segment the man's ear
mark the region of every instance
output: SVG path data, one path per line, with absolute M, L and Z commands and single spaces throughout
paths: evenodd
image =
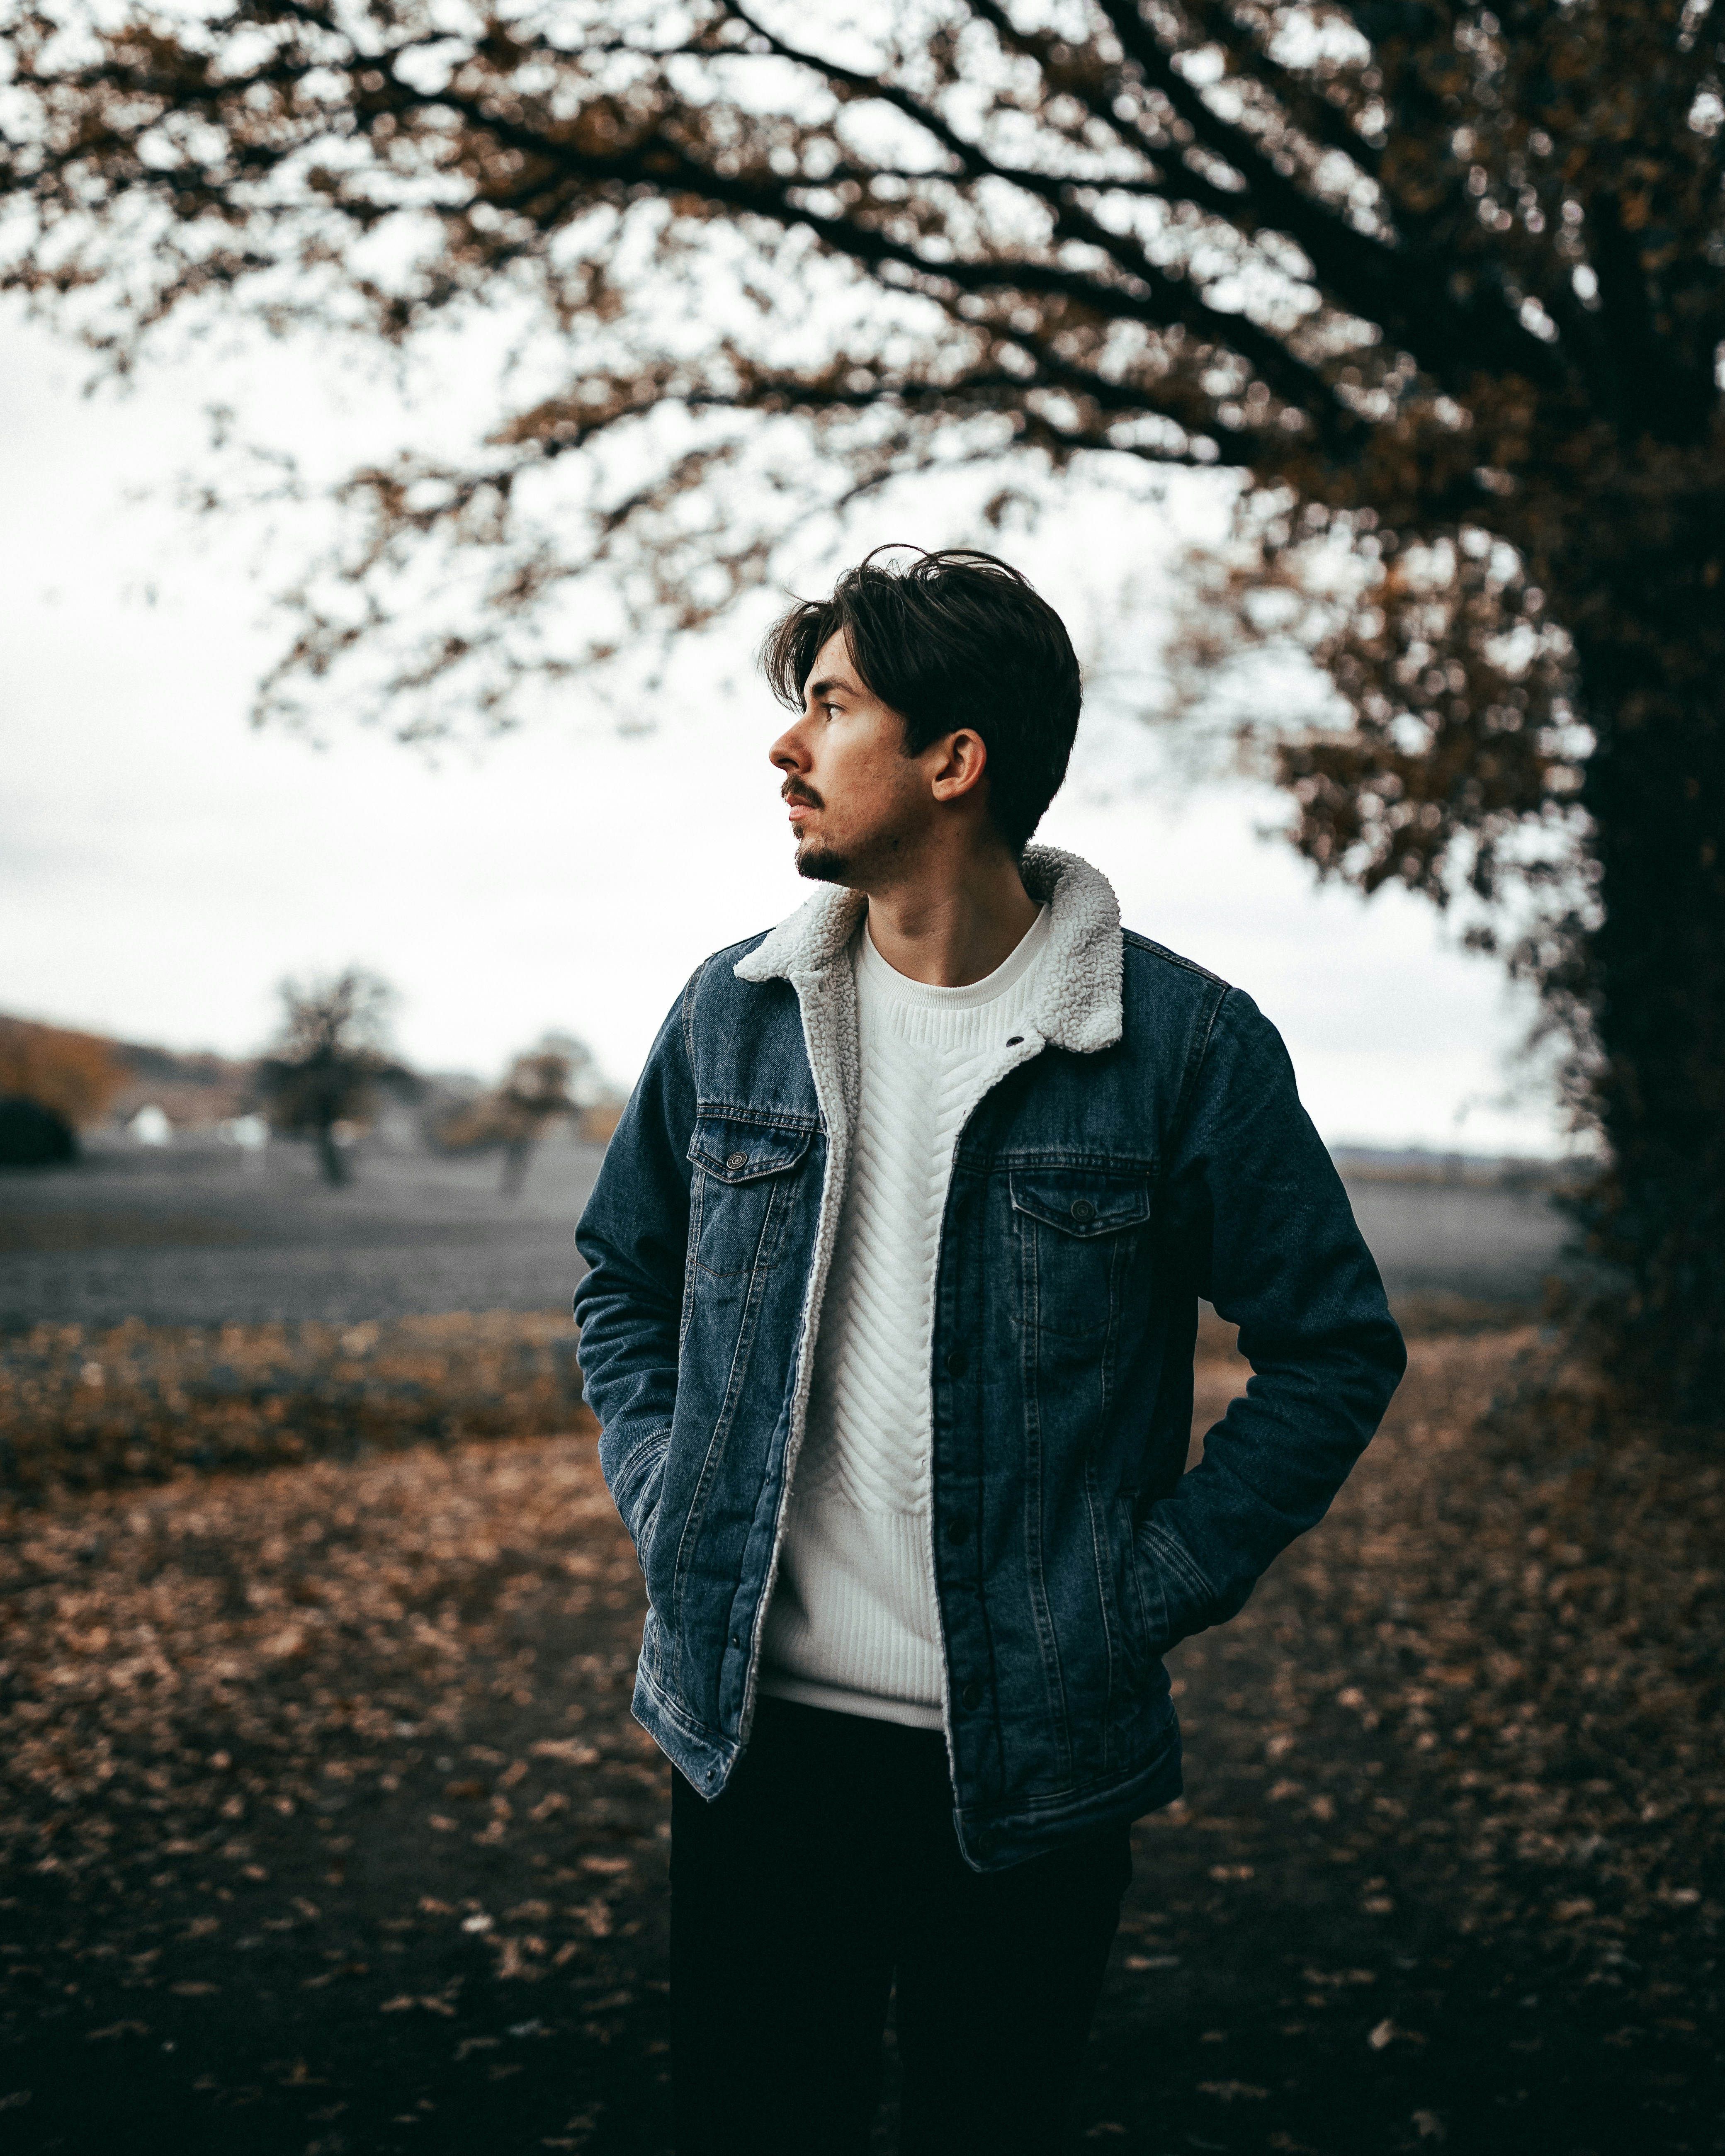
M 974 791 L 983 779 L 988 756 L 986 744 L 978 733 L 963 727 L 945 738 L 943 742 L 934 745 L 940 752 L 931 777 L 932 792 L 937 801 L 955 801 Z

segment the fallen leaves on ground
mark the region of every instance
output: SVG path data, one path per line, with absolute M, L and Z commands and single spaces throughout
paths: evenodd
M 627 1712 L 642 1606 L 638 1567 L 598 1476 L 590 1424 L 557 1437 L 465 1441 L 84 1491 L 49 1489 L 0 1514 L 0 2104 L 18 2148 L 110 2145 L 137 2115 L 174 2122 L 187 2146 L 228 2115 L 254 2155 L 424 2148 L 663 2149 L 668 1769 Z M 1367 2156 L 1445 2146 L 1499 2156 L 1599 2156 L 1717 2148 L 1718 1938 L 1725 1809 L 1721 1468 L 1552 1393 L 1512 1399 L 1533 1336 L 1420 1340 L 1391 1419 L 1322 1526 L 1286 1554 L 1235 1623 L 1183 1645 L 1173 1663 L 1187 1732 L 1188 1797 L 1136 1830 L 1137 1869 L 1081 2097 L 1079 2134 L 1142 2145 Z M 1219 1342 L 1199 1363 L 1201 1428 L 1245 1374 Z
M 1172 2133 L 1187 2083 L 1173 2065 L 1144 2073 L 1144 2028 L 1173 2046 L 1210 2041 L 1275 2095 L 1285 2146 L 1329 2152 L 1413 2148 L 1444 2133 L 1468 2149 L 1574 2156 L 1722 2147 L 1719 1942 L 1725 1888 L 1725 1469 L 1717 1457 L 1671 1448 L 1549 1366 L 1553 1351 L 1530 1330 L 1506 1338 L 1415 1340 L 1408 1378 L 1388 1422 L 1321 1527 L 1286 1552 L 1235 1623 L 1186 1643 L 1173 1660 L 1185 1731 L 1188 1798 L 1137 1830 L 1137 1875 L 1123 1933 L 1137 1994 L 1110 1993 L 1099 2087 L 1131 2071 L 1142 2096 L 1142 2130 Z M 1220 1411 L 1244 1367 L 1201 1363 L 1199 1425 Z M 1100 2108 L 1126 2117 L 1117 2089 Z
M 583 1394 L 569 1315 L 490 1312 L 339 1326 L 311 1323 L 163 1327 L 131 1322 L 106 1329 L 47 1322 L 0 1342 L 0 1486 L 25 1492 L 161 1481 L 189 1471 L 266 1466 L 422 1441 L 542 1433 L 573 1426 Z
M 27 2089 L 31 2121 L 90 2139 L 141 2103 L 254 2112 L 257 2128 L 300 2149 L 319 2107 L 339 2106 L 348 2148 L 393 2147 L 403 2105 L 499 2127 L 530 2112 L 535 2130 L 563 2129 L 568 2096 L 519 2063 L 551 2036 L 630 2059 L 639 2111 L 659 2086 L 641 1994 L 662 1979 L 668 1769 L 627 1710 L 639 1625 L 639 1572 L 598 1471 L 594 1428 L 584 1414 L 574 1435 L 456 1445 L 44 1501 L 0 1514 L 0 1604 L 7 1622 L 0 1709 L 0 2097 Z M 493 2084 L 504 2065 L 524 2083 L 500 2111 Z M 110 2046 L 126 2061 L 92 2078 L 89 2061 Z M 317 2102 L 296 2092 L 311 2062 Z

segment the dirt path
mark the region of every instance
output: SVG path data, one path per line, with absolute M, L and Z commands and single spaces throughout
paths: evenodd
M 1577 1443 L 1560 1432 L 1530 1460 L 1524 1433 L 1494 1441 L 1479 1424 L 1518 1342 L 1420 1342 L 1392 1419 L 1326 1522 L 1275 1567 L 1239 1621 L 1178 1650 L 1188 1767 L 1187 1802 L 1136 1830 L 1136 1880 L 1097 2029 L 1084 2107 L 1089 2135 L 1137 2150 L 1274 2150 L 1304 2156 L 1458 2150 L 1482 2156 L 1602 2156 L 1725 2148 L 1718 1948 L 1725 1889 L 1725 1744 L 1722 1744 L 1722 1477 L 1717 1466 Z
M 639 1576 L 594 1468 L 590 1430 L 59 1500 L 1 1519 L 0 2132 L 9 2151 L 244 2150 L 249 2156 L 567 2149 L 651 2156 L 665 2148 L 666 1769 L 626 1711 L 639 1615 Z M 1287 1554 L 1236 1624 L 1178 1651 L 1188 1735 L 1188 1801 L 1137 1829 L 1137 1876 L 1092 2048 L 1074 2144 L 1343 2156 L 1401 2149 L 1579 2156 L 1722 2148 L 1717 2046 L 1721 1872 L 1721 1473 L 1617 1442 L 1481 1434 L 1479 1414 L 1518 1342 L 1423 1342 L 1391 1423 L 1323 1527 Z M 1206 1386 L 1224 1398 L 1232 1373 L 1209 1363 Z

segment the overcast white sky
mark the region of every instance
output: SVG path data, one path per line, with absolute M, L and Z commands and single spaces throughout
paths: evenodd
M 328 751 L 247 728 L 248 695 L 280 642 L 232 536 L 198 551 L 175 511 L 126 505 L 127 490 L 163 484 L 195 454 L 208 380 L 192 367 L 151 377 L 130 398 L 81 398 L 81 357 L 8 311 L 0 319 L 0 1009 L 172 1045 L 249 1053 L 272 1029 L 281 976 L 362 962 L 399 988 L 398 1046 L 420 1066 L 490 1071 L 550 1027 L 579 1033 L 626 1084 L 683 978 L 705 952 L 779 919 L 803 897 L 765 748 L 782 723 L 731 639 L 732 690 L 702 658 L 648 735 L 624 739 L 571 702 L 571 717 L 430 767 L 416 753 L 332 722 Z M 1193 789 L 1164 775 L 1153 738 L 1099 706 L 1081 731 L 1071 779 L 1038 835 L 1091 859 L 1116 883 L 1126 921 L 1245 987 L 1285 1033 L 1313 1117 L 1329 1140 L 1548 1152 L 1562 1142 L 1538 1085 L 1504 1100 L 1530 1011 L 1489 963 L 1453 949 L 1430 908 L 1391 891 L 1371 902 L 1317 887 L 1286 846 L 1255 835 L 1279 814 L 1275 795 L 1239 783 Z M 1068 617 L 1089 617 L 1099 567 L 1154 552 L 1150 512 L 1091 506 L 1081 522 L 1012 550 Z M 878 540 L 952 541 L 901 496 Z

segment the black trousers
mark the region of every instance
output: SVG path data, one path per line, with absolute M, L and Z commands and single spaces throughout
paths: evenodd
M 849 2156 L 866 2150 L 879 2097 L 882 2033 L 893 1986 L 903 2079 L 900 2156 L 1050 2156 L 1063 2146 L 1066 2114 L 1132 1863 L 1126 1821 L 999 1873 L 972 1871 L 957 1849 L 943 1736 L 762 1697 L 748 1748 L 721 1796 L 709 1803 L 678 1773 L 673 1784 L 671 1954 L 672 2062 L 678 2156 Z

